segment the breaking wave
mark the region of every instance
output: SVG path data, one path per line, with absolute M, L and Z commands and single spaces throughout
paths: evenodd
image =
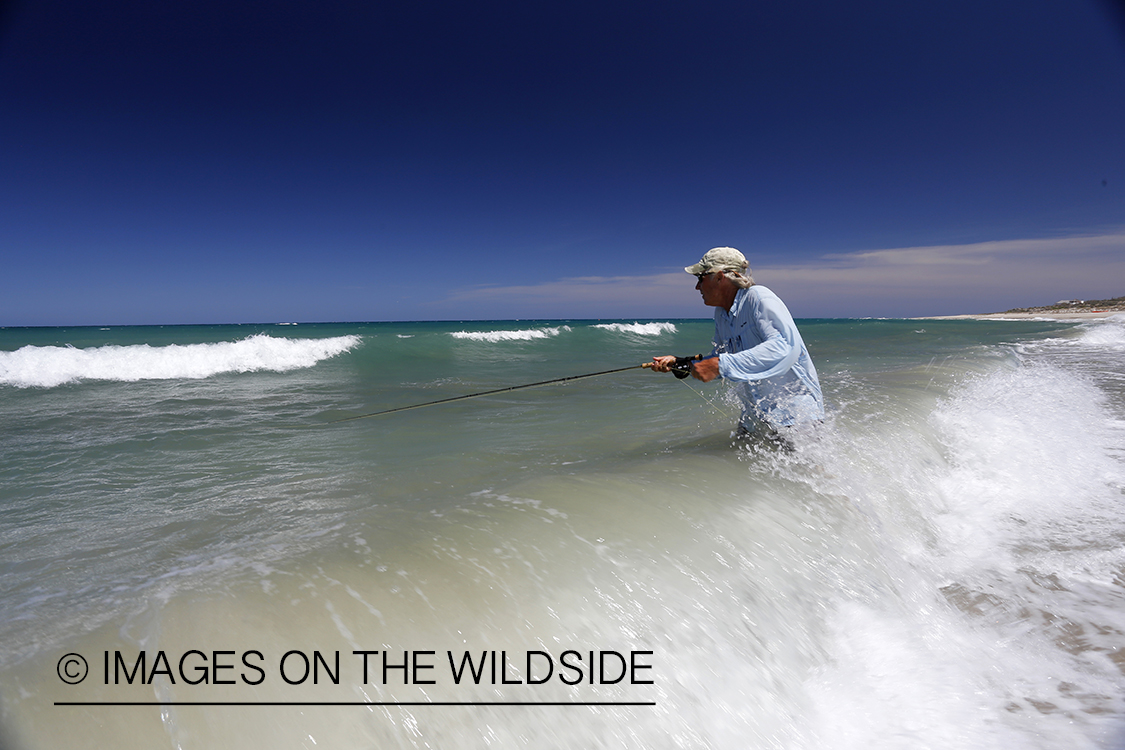
M 562 332 L 571 330 L 569 326 L 520 330 L 505 330 L 472 332 L 462 331 L 449 333 L 453 338 L 494 343 L 504 341 L 526 341 L 551 338 L 558 335 Z
M 321 360 L 335 356 L 356 347 L 362 339 L 355 335 L 318 339 L 289 339 L 259 334 L 239 341 L 183 345 L 151 346 L 147 344 L 122 346 L 114 345 L 83 349 L 67 346 L 25 346 L 13 352 L 0 352 L 0 384 L 18 387 L 51 387 L 84 380 L 135 381 L 154 379 L 200 379 L 227 372 L 284 371 L 311 367 Z
M 673 323 L 667 322 L 656 322 L 652 323 L 639 323 L 623 324 L 619 323 L 603 324 L 597 324 L 592 327 L 596 328 L 609 330 L 609 331 L 649 336 L 667 333 L 674 333 L 678 330 Z
M 1087 325 L 1085 331 L 1078 341 L 1082 345 L 1114 351 L 1125 351 L 1125 315 L 1116 315 L 1100 321 L 1093 325 Z

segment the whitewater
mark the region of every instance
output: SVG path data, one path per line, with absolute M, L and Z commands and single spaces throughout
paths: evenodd
M 824 388 L 828 419 L 786 449 L 769 440 L 731 438 L 738 407 L 723 387 L 636 370 L 348 422 L 346 417 L 498 388 L 640 364 L 655 355 L 707 352 L 712 324 L 702 320 L 543 321 L 0 329 L 0 747 L 245 748 L 377 747 L 382 748 L 1121 748 L 1125 733 L 1125 316 L 1089 321 L 799 320 Z

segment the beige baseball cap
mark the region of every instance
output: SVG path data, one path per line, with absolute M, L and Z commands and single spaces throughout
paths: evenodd
M 690 274 L 696 275 L 712 273 L 722 271 L 732 271 L 739 274 L 746 274 L 749 266 L 748 262 L 743 254 L 736 249 L 728 247 L 717 247 L 708 251 L 699 262 L 692 266 L 685 267 L 685 271 Z

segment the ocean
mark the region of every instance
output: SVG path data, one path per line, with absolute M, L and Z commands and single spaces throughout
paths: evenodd
M 826 394 L 827 420 L 784 444 L 731 437 L 738 409 L 724 387 L 637 369 L 347 421 L 348 417 L 506 387 L 637 365 L 656 355 L 707 352 L 713 324 L 706 320 L 538 321 L 0 329 L 0 747 L 7 748 L 885 748 L 1123 748 L 1125 736 L 1125 316 L 1094 321 L 799 320 Z

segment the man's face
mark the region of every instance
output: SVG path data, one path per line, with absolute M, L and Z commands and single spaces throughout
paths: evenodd
M 723 287 L 724 276 L 720 273 L 699 274 L 697 283 L 695 287 L 701 293 L 704 304 L 708 306 L 723 307 L 726 303 Z

